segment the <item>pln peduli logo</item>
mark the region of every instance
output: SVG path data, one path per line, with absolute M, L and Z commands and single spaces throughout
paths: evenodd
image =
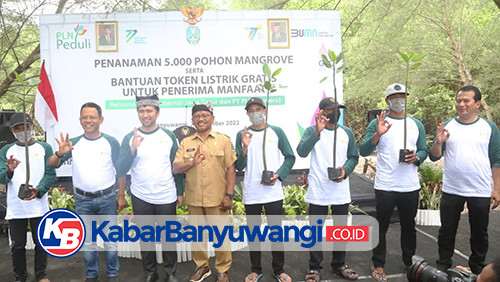
M 71 256 L 80 250 L 85 241 L 85 226 L 81 218 L 73 211 L 66 209 L 55 209 L 46 213 L 42 218 L 38 226 L 37 239 L 41 248 L 47 253 L 52 256 L 62 258 Z
M 56 32 L 56 43 L 57 49 L 64 49 L 68 50 L 81 49 L 91 49 L 91 42 L 89 38 L 83 38 L 78 36 L 84 36 L 87 31 L 83 25 L 77 24 L 74 28 L 74 30 L 70 32 Z

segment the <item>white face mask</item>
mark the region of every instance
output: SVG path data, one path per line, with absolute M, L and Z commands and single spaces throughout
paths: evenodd
M 265 120 L 265 118 L 266 116 L 264 112 L 254 112 L 248 114 L 250 120 L 253 125 L 258 126 L 262 124 Z
M 395 112 L 399 113 L 403 111 L 405 107 L 405 98 L 395 98 L 393 99 L 388 101 L 389 108 Z
M 26 143 L 30 141 L 32 138 L 32 131 L 30 130 L 28 130 L 25 136 L 25 132 L 23 131 L 16 133 L 14 133 L 15 138 L 20 142 L 22 143 Z

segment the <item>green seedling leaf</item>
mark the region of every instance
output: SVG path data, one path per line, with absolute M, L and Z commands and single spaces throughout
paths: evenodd
M 15 71 L 14 72 L 15 76 L 19 83 L 24 84 L 24 81 L 22 77 Z
M 271 88 L 270 93 L 273 93 L 277 91 L 277 89 L 272 89 Z
M 59 189 L 54 188 L 51 193 L 52 197 L 56 198 L 60 197 L 61 193 Z
M 329 50 L 328 51 L 328 55 L 331 61 L 332 62 L 336 62 L 336 56 L 334 52 L 335 51 Z
M 412 62 L 419 62 L 423 60 L 427 55 L 425 54 L 418 54 L 420 55 L 416 55 L 412 58 Z
M 282 69 L 280 68 L 278 69 L 273 73 L 271 77 L 273 77 L 273 78 L 280 74 Z
M 265 89 L 268 90 L 268 91 L 272 89 L 272 85 L 270 81 L 265 81 L 264 86 Z
M 422 64 L 423 63 L 420 62 L 416 63 L 410 66 L 410 69 L 413 70 L 417 69 L 418 67 L 422 65 Z
M 340 52 L 338 56 L 337 57 L 336 62 L 335 60 L 336 64 L 340 63 L 340 62 L 343 58 L 344 55 L 343 52 Z
M 408 55 L 402 52 L 398 52 L 398 53 L 402 58 L 405 62 L 409 62 L 410 61 Z
M 267 76 L 269 77 L 271 74 L 271 70 L 268 64 L 266 63 L 264 63 L 263 66 L 263 73 Z
M 346 64 L 342 64 L 341 66 L 337 68 L 336 72 L 338 73 L 342 71 L 342 70 L 346 68 Z
M 415 52 L 414 51 L 410 51 L 409 55 L 408 56 L 410 59 L 414 57 L 415 56 Z
M 331 68 L 332 66 L 330 62 L 326 56 L 324 55 L 322 55 L 322 59 L 323 63 L 327 68 Z
M 320 80 L 320 83 L 324 82 L 327 78 L 328 77 L 324 77 L 324 78 Z

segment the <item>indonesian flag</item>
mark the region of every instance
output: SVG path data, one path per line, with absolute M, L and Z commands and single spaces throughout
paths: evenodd
M 45 131 L 56 123 L 58 122 L 58 118 L 56 105 L 55 98 L 49 79 L 45 69 L 45 61 L 41 65 L 40 80 L 35 100 L 35 117 L 39 123 Z

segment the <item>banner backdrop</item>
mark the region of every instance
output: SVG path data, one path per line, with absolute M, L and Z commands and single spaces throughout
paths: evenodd
M 337 54 L 341 52 L 340 15 L 338 11 L 206 11 L 192 7 L 183 11 L 144 13 L 104 14 L 40 15 L 40 36 L 41 52 L 55 95 L 59 122 L 47 131 L 47 141 L 57 149 L 54 139 L 61 132 L 75 136 L 83 134 L 78 118 L 81 105 L 92 100 L 103 108 L 104 122 L 100 130 L 117 138 L 120 142 L 125 134 L 140 126 L 135 107 L 135 96 L 158 94 L 162 104 L 158 124 L 172 130 L 186 124 L 191 126 L 191 109 L 193 102 L 202 103 L 211 102 L 214 107 L 215 123 L 213 129 L 226 134 L 234 141 L 237 132 L 250 124 L 244 108 L 246 101 L 253 96 L 266 97 L 261 86 L 264 80 L 261 64 L 268 63 L 273 71 L 282 67 L 282 71 L 274 82 L 279 89 L 270 95 L 269 124 L 280 126 L 288 136 L 291 146 L 295 149 L 305 128 L 313 124 L 319 101 L 326 96 L 333 96 L 332 70 L 323 66 L 320 56 L 332 48 Z M 342 101 L 342 73 L 336 75 L 337 98 Z M 309 160 L 298 157 L 294 169 L 309 168 Z M 70 165 L 65 164 L 58 171 L 59 176 L 71 175 Z M 325 76 L 329 76 L 325 82 L 319 83 Z

